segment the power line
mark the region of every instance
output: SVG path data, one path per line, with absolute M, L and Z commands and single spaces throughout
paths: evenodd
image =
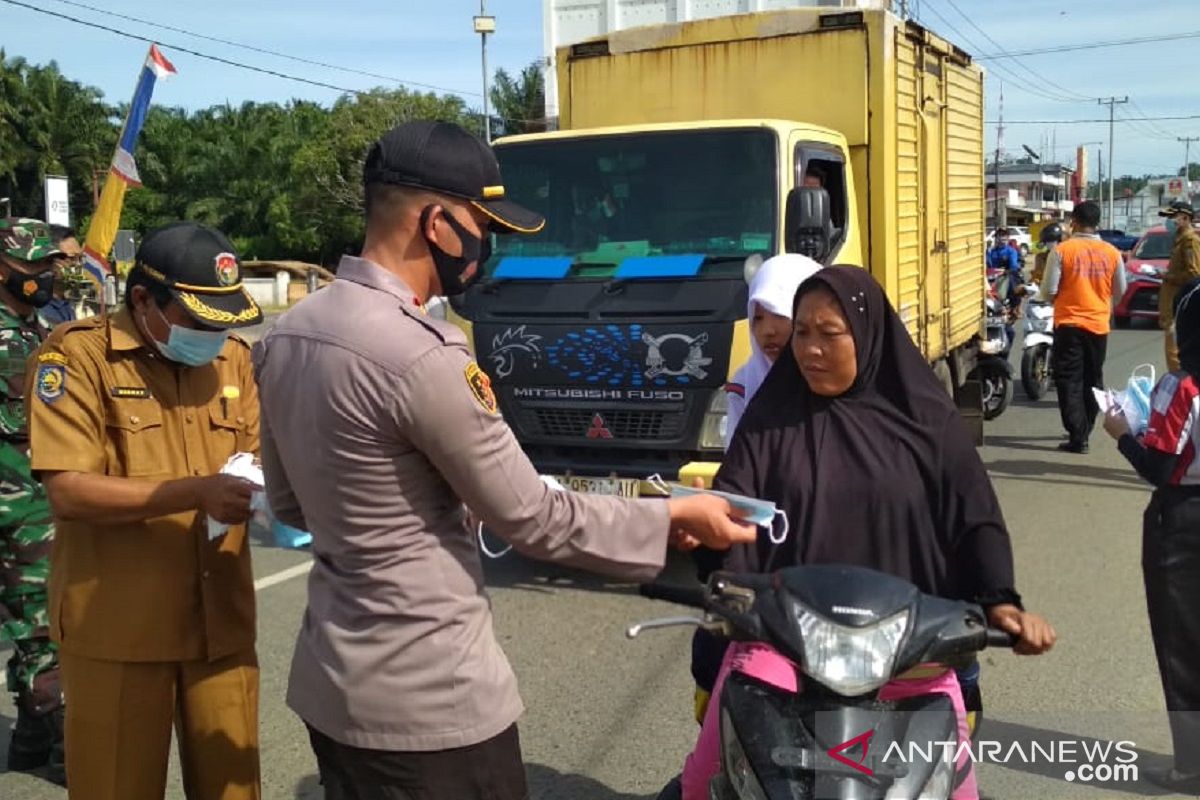
M 1035 73 L 1022 62 L 1005 51 L 1002 45 L 992 37 L 958 6 L 955 0 L 944 0 L 956 12 L 975 30 L 994 46 L 998 49 L 997 51 L 1000 56 L 1006 58 L 1030 76 L 1036 82 L 1044 81 L 1043 77 Z M 1052 83 L 1063 95 L 1064 99 L 1068 96 L 1073 96 L 1075 100 L 1082 102 L 1090 102 L 1091 98 Z
M 1077 119 L 1073 120 L 1053 119 L 1029 120 L 1005 120 L 1005 125 L 1065 125 L 1086 124 L 1109 123 L 1108 118 L 1098 118 L 1096 119 Z M 1200 114 L 1194 115 L 1160 116 L 1141 118 L 1148 121 L 1173 121 L 1200 120 Z M 1117 122 L 1127 123 L 1132 120 L 1118 118 Z M 995 120 L 984 123 L 987 124 L 995 124 Z
M 1075 44 L 997 53 L 976 56 L 974 60 L 994 60 L 999 58 L 1019 56 L 1030 56 L 1114 47 L 1130 46 L 1134 45 L 1196 38 L 1200 38 L 1200 31 L 1191 31 L 1164 35 L 1136 37 L 1127 39 Z
M 245 63 L 195 50 L 190 48 L 139 35 L 98 23 L 77 18 L 70 15 L 45 9 L 17 0 L 0 0 L 0 2 L 19 7 L 41 14 L 75 23 L 82 26 L 104 31 L 125 38 L 151 44 L 157 44 L 163 47 L 217 63 L 304 84 L 360 97 L 369 96 L 369 92 L 341 86 L 318 80 L 311 79 Z M 519 120 L 503 117 L 496 117 L 504 122 L 515 123 L 539 122 L 542 120 Z
M 74 0 L 53 0 L 58 3 L 157 28 L 220 44 L 243 49 L 257 53 L 281 58 L 300 63 L 414 87 L 461 95 L 481 96 L 481 93 L 455 90 L 347 67 L 302 57 L 245 43 L 212 36 L 134 16 L 124 14 L 104 9 Z
M 1131 108 L 1139 115 L 1138 119 L 1143 120 L 1149 123 L 1148 127 L 1152 130 L 1156 132 L 1165 139 L 1174 138 L 1175 134 L 1170 132 L 1148 119 L 1148 115 L 1139 105 L 1136 101 L 1131 99 L 1130 104 Z
M 1023 92 L 1037 96 L 1047 100 L 1058 102 L 1076 102 L 1075 100 L 1063 96 L 1055 95 L 1036 87 L 1027 86 L 1016 72 L 1001 64 L 994 64 L 994 68 L 1008 77 L 1014 87 Z M 934 6 L 927 2 L 926 9 L 931 12 L 947 26 L 949 30 L 958 36 L 960 40 L 974 49 L 978 49 L 974 42 L 968 37 Z

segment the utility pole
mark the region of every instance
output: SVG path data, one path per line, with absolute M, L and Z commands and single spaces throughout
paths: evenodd
M 1178 137 L 1178 141 L 1185 143 L 1185 155 L 1183 176 L 1185 191 L 1189 199 L 1191 195 L 1190 166 L 1190 143 L 1200 141 L 1200 137 Z
M 1108 105 L 1110 110 L 1109 141 L 1109 192 L 1108 215 L 1108 227 L 1112 229 L 1114 220 L 1114 181 L 1113 166 L 1114 146 L 1113 142 L 1114 138 L 1115 105 L 1129 103 L 1128 96 L 1120 99 L 1113 97 L 1106 99 L 1098 99 L 1098 105 Z
M 480 0 L 480 14 L 474 18 L 474 29 L 481 37 L 481 49 L 484 127 L 485 139 L 490 145 L 492 139 L 490 119 L 489 88 L 487 57 L 487 38 L 489 34 L 494 34 L 496 30 L 496 24 L 495 17 L 486 15 L 486 0 Z
M 1003 85 L 1001 81 L 999 97 L 999 109 L 996 148 L 994 166 L 994 212 L 995 228 L 1000 228 L 1006 226 L 1006 213 L 1002 213 L 1000 197 L 1000 162 L 1004 129 L 1003 122 Z

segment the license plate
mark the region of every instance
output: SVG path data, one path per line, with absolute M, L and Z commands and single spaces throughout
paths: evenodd
M 603 478 L 576 476 L 559 477 L 560 482 L 569 490 L 581 493 L 618 496 L 629 498 L 635 498 L 639 496 L 640 481 L 634 479 L 612 478 Z

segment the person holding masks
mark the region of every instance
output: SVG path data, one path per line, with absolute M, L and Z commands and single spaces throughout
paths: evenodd
M 1190 202 L 1175 201 L 1159 213 L 1169 234 L 1175 237 L 1167 269 L 1159 295 L 1159 325 L 1164 331 L 1165 352 L 1168 371 L 1180 371 L 1181 365 L 1176 340 L 1172 327 L 1174 321 L 1173 310 L 1175 301 L 1181 288 L 1193 279 L 1200 278 L 1200 237 L 1194 229 L 1194 209 Z
M 1200 461 L 1197 457 L 1200 434 L 1200 296 L 1200 280 L 1192 280 L 1176 295 L 1172 313 L 1180 367 L 1163 376 L 1152 392 L 1149 426 L 1140 440 L 1134 436 L 1118 405 L 1104 419 L 1104 428 L 1117 442 L 1118 450 L 1155 490 L 1143 516 L 1142 566 L 1151 630 L 1173 739 L 1174 767 L 1164 772 L 1146 772 L 1147 779 L 1176 793 L 1200 795 L 1200 621 L 1195 614 L 1200 605 Z
M 1124 263 L 1119 251 L 1099 237 L 1097 230 L 1101 217 L 1100 206 L 1091 200 L 1077 204 L 1072 212 L 1072 236 L 1052 250 L 1047 260 L 1041 298 L 1054 303 L 1054 333 L 1053 368 L 1061 419 L 1068 440 L 1057 447 L 1062 451 L 1080 454 L 1088 452 L 1088 442 L 1099 409 L 1092 388 L 1103 388 L 1103 372 L 1113 304 L 1123 296 L 1126 286 Z
M 6 764 L 11 771 L 29 771 L 48 765 L 53 782 L 65 782 L 63 744 L 63 700 L 57 649 L 50 637 L 47 587 L 54 528 L 44 487 L 31 475 L 26 407 L 30 387 L 26 379 L 27 366 L 48 332 L 37 312 L 50 300 L 56 262 L 61 255 L 46 224 L 36 219 L 0 218 L 0 343 L 6 356 L 0 364 L 0 469 L 6 489 L 0 512 L 0 641 L 13 647 L 6 668 L 6 688 L 13 694 L 18 715 L 9 740 Z
M 243 287 L 237 253 L 222 233 L 185 221 L 148 233 L 128 277 L 123 311 L 58 326 L 38 352 L 30 379 L 35 385 L 30 413 L 33 470 L 43 477 L 58 529 L 50 570 L 51 632 L 60 648 L 65 695 L 68 781 L 88 800 L 160 800 L 164 796 L 173 728 L 178 743 L 185 793 L 192 800 L 257 800 L 260 796 L 258 741 L 258 670 L 255 652 L 255 601 L 246 528 L 254 485 L 219 471 L 234 454 L 258 452 L 258 403 L 247 344 L 229 330 L 261 321 L 262 313 Z M 209 531 L 209 519 L 229 528 Z
M 1011 545 L 997 499 L 964 422 L 875 281 L 862 268 L 827 267 L 802 284 L 796 295 L 793 336 L 747 409 L 714 482 L 714 488 L 774 502 L 792 522 L 786 539 L 777 546 L 764 534 L 753 544 L 733 546 L 720 565 L 735 572 L 770 572 L 797 564 L 847 564 L 871 568 L 909 580 L 925 593 L 981 603 L 991 624 L 1018 636 L 1017 653 L 1041 653 L 1053 646 L 1057 634 L 1041 616 L 1023 611 L 1015 586 Z M 734 643 L 727 655 L 696 747 L 683 769 L 683 800 L 703 800 L 718 763 L 719 694 L 727 671 L 737 667 L 777 686 L 796 690 L 796 667 L 768 646 Z M 942 691 L 951 697 L 960 716 L 960 733 L 966 736 L 966 713 L 953 671 L 922 681 L 895 681 L 882 691 L 887 697 Z
M 263 463 L 271 510 L 284 523 L 311 532 L 314 559 L 304 620 L 292 663 L 286 702 L 305 721 L 329 800 L 420 797 L 426 800 L 524 800 L 527 790 L 516 723 L 523 710 L 514 675 L 494 635 L 476 538 L 466 522 L 468 509 L 523 554 L 644 582 L 661 571 L 672 531 L 684 531 L 714 549 L 754 539 L 753 527 L 732 522 L 729 503 L 713 496 L 636 500 L 553 491 L 540 479 L 502 418 L 488 377 L 472 359 L 462 330 L 423 314 L 423 304 L 434 295 L 461 295 L 490 255 L 489 233 L 534 233 L 544 219 L 507 199 L 495 157 L 487 145 L 452 123 L 408 122 L 383 135 L 365 159 L 366 235 L 361 257 L 343 257 L 335 282 L 282 316 L 254 352 L 263 410 Z

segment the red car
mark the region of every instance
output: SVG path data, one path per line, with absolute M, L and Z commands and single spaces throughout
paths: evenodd
M 1156 226 L 1146 231 L 1134 247 L 1125 264 L 1127 283 L 1126 292 L 1114 310 L 1114 322 L 1119 327 L 1128 327 L 1134 318 L 1157 319 L 1159 294 L 1163 275 L 1167 269 L 1174 238 L 1163 226 Z

